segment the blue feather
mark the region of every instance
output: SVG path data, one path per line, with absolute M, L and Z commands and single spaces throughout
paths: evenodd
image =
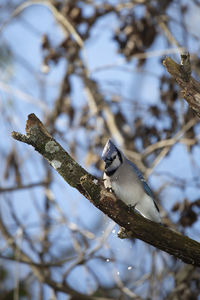
M 142 183 L 144 190 L 146 193 L 147 194 L 152 198 L 154 198 L 153 192 L 151 190 L 149 186 L 145 180 L 142 174 L 139 170 L 135 164 L 128 160 L 129 164 L 132 166 L 138 177 Z
M 128 160 L 129 164 L 132 166 L 138 177 L 142 183 L 145 193 L 150 196 L 153 200 L 156 208 L 158 211 L 159 213 L 159 209 L 154 199 L 155 199 L 155 198 L 152 191 L 147 183 L 144 178 L 142 174 L 134 163 Z

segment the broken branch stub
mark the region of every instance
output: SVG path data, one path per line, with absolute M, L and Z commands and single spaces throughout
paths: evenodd
M 181 94 L 185 99 L 188 103 L 192 110 L 200 117 L 200 83 L 191 76 L 191 72 L 190 57 L 188 52 L 187 54 L 185 54 L 181 55 L 181 64 L 177 64 L 175 61 L 168 57 L 167 56 L 163 62 L 163 64 L 166 69 L 174 79 L 177 83 L 179 85 Z

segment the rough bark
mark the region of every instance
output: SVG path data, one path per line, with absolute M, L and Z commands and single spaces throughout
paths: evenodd
M 170 58 L 166 57 L 163 63 L 166 69 L 171 75 L 177 83 L 179 86 L 181 90 L 181 94 L 185 99 L 188 103 L 192 110 L 200 117 L 200 83 L 191 76 L 191 72 L 190 59 L 189 53 L 181 55 L 181 64 L 178 64 Z
M 200 266 L 200 243 L 197 242 L 181 234 L 159 224 L 150 221 L 135 213 L 130 211 L 126 205 L 119 200 L 111 193 L 105 190 L 102 181 L 91 175 L 76 162 L 53 138 L 47 131 L 42 123 L 34 114 L 29 114 L 26 126 L 26 136 L 17 132 L 12 133 L 13 138 L 19 141 L 32 145 L 51 165 L 64 179 L 70 185 L 75 188 L 98 208 L 112 219 L 118 224 L 123 227 L 128 231 L 132 233 L 132 236 L 152 245 L 180 259 L 185 262 L 196 266 Z

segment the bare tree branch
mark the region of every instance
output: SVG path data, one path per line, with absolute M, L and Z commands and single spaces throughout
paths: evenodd
M 43 186 L 47 185 L 47 182 L 43 181 L 39 182 L 37 182 L 24 185 L 16 186 L 8 187 L 2 188 L 4 187 L 0 187 L 0 193 L 7 192 L 12 192 L 20 190 L 34 188 L 34 187 Z
M 12 133 L 13 138 L 22 142 L 32 145 L 51 165 L 71 186 L 75 188 L 88 199 L 97 207 L 117 223 L 125 228 L 126 230 L 131 231 L 133 236 L 146 242 L 170 254 L 171 254 L 185 262 L 196 266 L 200 266 L 200 244 L 197 242 L 177 232 L 171 230 L 159 224 L 152 222 L 133 212 L 130 212 L 125 204 L 115 198 L 114 194 L 106 191 L 101 180 L 98 179 L 90 174 L 85 170 L 75 161 L 68 154 L 53 138 L 47 131 L 42 123 L 34 114 L 29 114 L 26 126 L 26 136 L 17 132 Z
M 168 57 L 167 56 L 163 62 L 163 64 L 167 70 L 172 76 L 178 84 L 181 90 L 181 93 L 193 111 L 200 117 L 200 83 L 191 76 L 190 56 L 188 52 L 187 54 L 185 54 L 181 55 L 181 64 L 178 64 L 170 58 Z

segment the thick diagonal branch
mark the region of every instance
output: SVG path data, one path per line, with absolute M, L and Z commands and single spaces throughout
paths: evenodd
M 29 114 L 26 126 L 26 135 L 15 132 L 12 133 L 13 138 L 22 142 L 32 145 L 54 168 L 64 179 L 69 184 L 76 189 L 93 203 L 98 208 L 121 226 L 132 232 L 133 236 L 146 242 L 182 260 L 187 263 L 192 264 L 196 266 L 200 266 L 200 244 L 197 242 L 179 233 L 175 232 L 156 223 L 152 222 L 133 212 L 130 212 L 123 203 L 115 198 L 114 194 L 106 191 L 103 186 L 102 182 L 90 174 L 75 161 L 68 154 L 53 138 L 47 131 L 42 123 L 34 114 Z

